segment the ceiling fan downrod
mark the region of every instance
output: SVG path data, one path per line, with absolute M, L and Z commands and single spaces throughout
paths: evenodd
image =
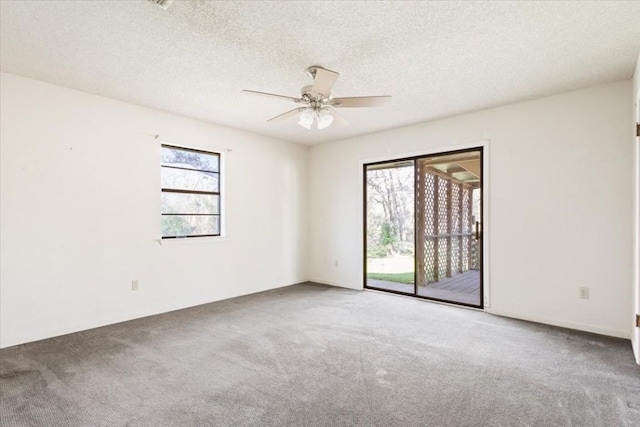
M 312 79 L 315 80 L 317 70 L 320 69 L 326 70 L 326 69 L 320 66 L 316 65 L 311 65 L 313 66 L 310 66 L 305 69 L 305 73 Z

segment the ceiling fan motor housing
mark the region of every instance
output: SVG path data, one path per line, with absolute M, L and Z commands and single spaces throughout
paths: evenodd
M 301 99 L 305 102 L 309 103 L 314 101 L 320 104 L 330 104 L 331 96 L 323 97 L 323 95 L 318 93 L 313 93 L 313 85 L 308 85 L 301 88 Z

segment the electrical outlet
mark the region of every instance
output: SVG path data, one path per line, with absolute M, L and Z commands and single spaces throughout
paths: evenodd
M 579 290 L 579 298 L 582 299 L 589 299 L 589 288 L 587 287 L 580 287 Z
M 132 291 L 137 291 L 139 288 L 139 281 L 137 280 L 133 280 L 132 283 Z

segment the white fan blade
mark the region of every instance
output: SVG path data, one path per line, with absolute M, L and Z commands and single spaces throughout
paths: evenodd
M 279 122 L 288 119 L 297 115 L 306 109 L 306 107 L 301 107 L 294 109 L 274 117 L 266 121 L 269 122 Z
M 333 98 L 331 104 L 334 107 L 342 108 L 363 107 L 374 107 L 383 105 L 389 102 L 392 96 L 365 96 L 363 97 L 353 97 Z
M 339 74 L 333 71 L 328 70 L 321 68 L 317 68 L 315 72 L 314 83 L 313 82 L 312 92 L 323 95 L 324 97 L 328 97 L 331 93 L 331 91 L 336 81 L 339 76 Z
M 337 125 L 341 126 L 345 126 L 349 125 L 349 122 L 333 108 L 329 107 L 331 113 L 334 118 L 334 124 Z
M 268 93 L 250 90 L 243 90 L 240 92 L 244 93 L 263 96 L 281 99 L 283 100 L 287 100 L 295 102 L 301 102 L 302 100 L 298 98 Z

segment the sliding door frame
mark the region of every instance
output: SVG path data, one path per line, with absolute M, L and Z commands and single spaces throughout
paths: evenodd
M 486 178 L 488 166 L 488 141 L 483 141 L 458 148 L 437 148 L 428 152 L 414 153 L 410 155 L 371 160 L 362 162 L 362 178 L 363 188 L 362 192 L 363 228 L 363 256 L 362 269 L 363 288 L 419 298 L 431 301 L 483 310 L 489 307 L 489 295 L 487 287 L 488 283 L 487 259 L 488 241 L 487 236 L 488 226 L 487 185 Z M 457 302 L 419 295 L 417 289 L 418 284 L 416 279 L 417 269 L 417 259 L 415 255 L 417 246 L 417 231 L 415 227 L 417 211 L 417 203 L 416 190 L 417 186 L 416 161 L 423 158 L 451 155 L 479 151 L 480 155 L 481 176 L 480 185 L 481 193 L 480 204 L 481 220 L 479 254 L 480 278 L 480 298 L 479 305 Z M 414 169 L 414 290 L 413 294 L 400 291 L 378 288 L 367 285 L 367 181 L 367 170 L 369 166 L 401 161 L 412 161 Z

